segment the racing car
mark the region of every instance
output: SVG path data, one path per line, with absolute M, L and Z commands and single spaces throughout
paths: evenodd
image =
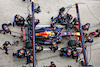
M 57 27 L 44 27 L 35 31 L 36 33 L 35 32 L 36 42 L 44 44 L 52 44 L 52 42 L 61 43 L 62 37 L 64 37 L 76 35 L 80 36 L 80 33 L 78 32 L 71 32 L 65 31 L 61 31 L 61 29 Z

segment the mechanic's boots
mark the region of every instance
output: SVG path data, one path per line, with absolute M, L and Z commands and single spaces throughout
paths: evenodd
M 4 53 L 8 55 L 8 53 L 6 52 Z
M 11 32 L 10 30 L 10 34 L 11 36 Z
M 54 49 L 54 53 L 56 50 L 57 49 Z
M 65 10 L 65 8 L 63 7 L 59 9 L 59 12 L 63 13 Z
M 52 50 L 52 48 L 50 46 L 49 48 Z
M 39 5 L 37 9 L 38 13 L 41 12 L 40 7 Z
M 34 8 L 35 12 L 36 13 L 37 13 L 41 12 L 40 7 L 39 5 L 35 10 Z
M 51 20 L 53 20 L 53 17 L 51 17 Z
M 84 42 L 87 43 L 87 41 Z

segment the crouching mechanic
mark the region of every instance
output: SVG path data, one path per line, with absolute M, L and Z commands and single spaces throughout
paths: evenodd
M 27 57 L 27 61 L 26 64 L 32 63 L 33 61 L 33 57 L 31 53 L 30 54 L 30 50 L 28 50 L 25 55 Z
M 2 23 L 2 30 L 0 30 L 0 34 L 1 32 L 5 32 L 2 34 L 9 33 L 11 34 L 11 32 L 9 28 L 8 27 L 13 24 L 9 23 L 9 24 L 4 23 L 3 25 Z
M 78 60 L 79 54 L 76 48 L 73 48 L 72 53 L 72 58 L 75 59 L 76 57 L 76 63 Z
M 86 39 L 85 44 L 87 42 L 92 43 L 93 41 L 92 37 L 87 34 L 85 37 L 86 37 Z
M 90 23 L 86 23 L 86 24 L 82 26 L 82 28 L 85 32 L 86 29 L 88 32 L 90 25 Z
M 60 23 L 65 22 L 66 17 L 64 13 L 60 12 L 59 14 L 58 21 Z
M 3 46 L 5 50 L 5 54 L 8 54 L 8 46 L 11 45 L 9 41 L 5 41 L 5 44 L 4 42 Z
M 72 47 L 63 47 L 65 48 L 61 48 L 61 52 L 60 56 L 62 56 L 63 55 L 68 57 L 69 58 L 72 54 Z
M 100 37 L 100 29 L 97 29 L 96 31 L 98 34 L 94 37 Z
M 36 45 L 35 46 L 35 53 L 41 52 L 43 49 L 44 48 L 40 45 L 38 44 Z
M 15 23 L 16 23 L 16 25 L 20 26 L 24 26 L 25 19 L 21 16 L 17 14 L 18 15 L 15 15 L 13 24 L 13 28 Z
M 53 42 L 53 46 L 49 47 L 51 50 L 54 50 L 54 53 L 57 49 L 58 51 L 58 47 L 57 43 Z
M 17 53 L 13 53 L 13 56 L 15 56 L 15 54 L 18 58 L 22 58 L 25 57 L 26 49 L 24 46 L 22 49 L 17 50 Z
M 72 15 L 67 13 L 66 21 L 69 22 L 73 19 L 73 16 Z
M 53 61 L 52 61 L 50 66 L 48 67 L 56 67 L 56 66 Z
M 38 13 L 41 12 L 40 6 L 38 6 L 35 10 L 34 8 L 34 13 Z
M 77 18 L 74 18 L 72 22 L 70 22 L 74 25 L 78 25 L 79 24 Z
M 25 24 L 29 23 L 27 24 L 32 25 L 32 15 L 30 13 L 26 19 L 27 23 Z M 35 20 L 35 26 L 39 24 L 40 23 L 39 19 L 35 19 L 34 22 Z

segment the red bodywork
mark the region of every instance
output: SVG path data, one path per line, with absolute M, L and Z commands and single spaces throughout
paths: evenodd
M 23 41 L 26 41 L 25 33 L 25 29 L 22 29 L 23 33 L 22 32 L 23 37 Z

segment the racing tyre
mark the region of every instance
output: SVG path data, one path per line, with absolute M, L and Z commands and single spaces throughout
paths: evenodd
M 68 46 L 73 47 L 71 46 L 76 46 L 77 43 L 76 40 L 69 40 L 68 42 Z
M 27 49 L 33 48 L 32 47 L 32 43 L 30 42 L 28 42 L 25 44 Z

